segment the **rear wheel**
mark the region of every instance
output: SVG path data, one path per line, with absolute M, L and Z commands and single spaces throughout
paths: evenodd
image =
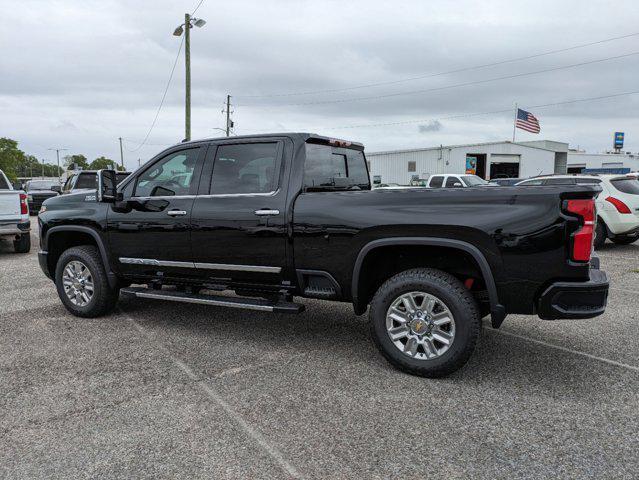
M 611 239 L 611 241 L 619 245 L 626 245 L 634 243 L 639 237 L 637 236 L 629 236 L 619 235 Z
M 31 239 L 29 233 L 25 233 L 20 235 L 18 239 L 14 240 L 14 249 L 15 253 L 28 253 L 31 248 Z
M 110 287 L 102 261 L 97 248 L 92 246 L 72 247 L 61 254 L 57 264 L 55 276 L 55 282 L 59 296 L 68 311 L 77 316 L 92 318 L 108 313 L 115 307 L 119 294 L 119 289 Z
M 392 365 L 406 372 L 426 377 L 439 377 L 447 375 L 461 368 L 467 361 L 474 350 L 480 331 L 480 314 L 475 300 L 462 283 L 450 274 L 435 269 L 412 269 L 396 275 L 384 283 L 376 293 L 372 301 L 369 316 L 372 337 L 379 350 Z
M 607 236 L 607 229 L 604 222 L 600 219 L 598 219 L 596 226 L 595 232 L 595 236 L 593 244 L 594 244 L 594 249 L 598 249 L 602 247 L 605 243 Z

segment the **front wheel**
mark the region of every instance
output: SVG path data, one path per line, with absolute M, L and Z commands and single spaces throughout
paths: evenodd
M 611 241 L 619 245 L 626 245 L 634 243 L 639 237 L 637 236 L 629 236 L 619 235 L 611 239 Z
M 55 274 L 55 282 L 59 296 L 67 310 L 76 316 L 91 318 L 100 316 L 109 312 L 115 307 L 119 294 L 119 289 L 110 288 L 102 260 L 96 247 L 90 246 L 81 246 L 71 248 L 62 253 L 58 261 Z
M 380 287 L 373 298 L 369 314 L 371 333 L 374 341 L 380 351 L 391 364 L 405 372 L 431 378 L 445 376 L 461 368 L 467 361 L 474 350 L 480 331 L 480 315 L 475 299 L 459 280 L 447 273 L 433 269 L 411 269 L 393 276 Z

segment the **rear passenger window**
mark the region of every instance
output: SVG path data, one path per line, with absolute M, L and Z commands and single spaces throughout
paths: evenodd
M 222 145 L 217 148 L 213 169 L 210 194 L 246 194 L 274 192 L 278 186 L 280 164 L 278 150 L 279 145 L 276 141 L 268 143 L 257 143 Z
M 463 186 L 461 180 L 456 177 L 449 176 L 448 178 L 447 176 L 445 187 L 447 188 L 451 188 L 453 187 L 458 188 Z
M 444 177 L 440 176 L 434 176 L 431 180 L 429 186 L 432 188 L 439 188 L 443 187 L 443 183 Z
M 306 143 L 306 156 L 304 170 L 304 187 L 309 190 L 318 189 L 370 189 L 370 182 L 365 158 L 363 152 L 353 149 L 333 147 L 326 145 Z

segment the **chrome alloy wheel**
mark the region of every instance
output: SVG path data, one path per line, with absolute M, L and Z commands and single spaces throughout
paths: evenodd
M 437 358 L 444 354 L 452 345 L 455 335 L 455 323 L 453 315 L 443 301 L 429 293 L 415 291 L 403 294 L 394 300 L 387 312 L 386 319 L 386 327 L 389 337 L 395 346 L 403 353 L 412 358 L 423 360 L 429 360 Z
M 66 265 L 64 269 L 62 279 L 64 291 L 72 304 L 82 307 L 90 303 L 94 293 L 94 285 L 92 276 L 88 268 L 81 261 L 73 260 Z

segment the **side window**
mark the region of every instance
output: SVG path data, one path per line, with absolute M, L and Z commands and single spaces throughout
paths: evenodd
M 218 146 L 214 162 L 210 191 L 211 194 L 242 194 L 265 193 L 273 192 L 277 189 L 280 170 L 280 164 L 277 141 L 267 143 L 255 143 L 224 145 Z
M 304 187 L 308 189 L 329 189 L 334 188 L 347 189 L 355 187 L 362 189 L 370 189 L 370 182 L 365 158 L 363 152 L 353 149 L 333 147 L 319 144 L 306 143 L 306 156 L 304 168 Z
M 444 176 L 433 176 L 430 181 L 429 186 L 432 188 L 439 188 L 443 187 Z
M 457 188 L 463 185 L 461 181 L 458 177 L 452 176 L 448 176 L 446 180 L 445 187 L 448 188 L 453 188 L 453 187 Z
M 68 177 L 64 185 L 62 190 L 67 192 L 72 190 L 74 181 L 75 181 L 76 175 L 72 175 Z
M 197 160 L 199 148 L 195 148 L 172 153 L 157 162 L 138 177 L 135 189 L 134 196 L 141 197 L 187 195 L 190 193 L 190 189 L 193 178 L 193 173 Z
M 575 179 L 573 178 L 549 178 L 545 180 L 545 185 L 574 185 L 575 183 Z
M 531 180 L 520 183 L 519 186 L 540 186 L 544 184 L 544 180 L 542 179 L 538 179 L 534 180 Z

